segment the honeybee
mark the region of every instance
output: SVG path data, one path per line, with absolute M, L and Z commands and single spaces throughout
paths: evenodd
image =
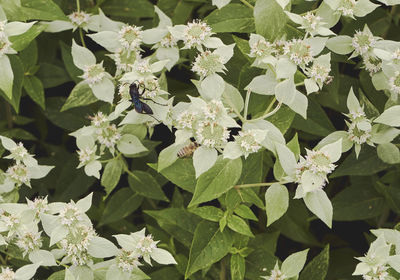
M 194 152 L 200 145 L 196 142 L 191 142 L 191 143 L 182 148 L 177 152 L 177 156 L 180 158 L 184 158 L 192 156 Z

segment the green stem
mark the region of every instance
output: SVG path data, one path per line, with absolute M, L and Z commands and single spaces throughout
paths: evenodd
M 86 48 L 86 45 L 84 40 L 82 28 L 79 28 L 79 32 L 80 38 L 82 45 L 82 46 Z
M 229 98 L 225 98 L 225 100 L 234 112 L 242 122 L 244 122 L 247 120 L 242 116 L 241 116 L 240 112 L 238 112 L 234 105 L 231 102 Z
M 13 128 L 12 116 L 12 112 L 10 104 L 6 101 L 5 102 L 5 111 L 7 123 L 7 125 L 9 129 Z
M 0 261 L 3 266 L 7 266 L 7 262 L 6 259 L 5 260 L 1 254 L 0 255 Z
M 304 80 L 303 82 L 297 83 L 295 84 L 296 88 L 298 86 L 304 85 Z
M 226 270 L 225 261 L 223 258 L 220 263 L 221 270 L 220 271 L 219 279 L 222 280 L 226 280 Z
M 234 188 L 236 189 L 245 188 L 258 187 L 271 186 L 271 185 L 276 183 L 280 184 L 284 184 L 288 183 L 284 181 L 281 181 L 277 182 L 273 182 L 257 183 L 247 184 L 235 185 Z
M 254 8 L 250 3 L 245 0 L 240 0 L 243 4 L 252 9 L 254 9 Z
M 76 0 L 77 12 L 80 12 L 80 1 L 78 0 Z
M 246 95 L 244 109 L 244 118 L 247 119 L 248 112 L 248 108 L 250 97 L 251 91 L 252 90 L 248 89 Z
M 265 112 L 262 116 L 255 119 L 253 119 L 253 121 L 258 120 L 264 119 L 271 116 L 277 112 L 280 108 L 282 104 L 280 101 L 277 106 L 271 111 L 271 109 L 276 100 L 275 96 L 267 108 Z

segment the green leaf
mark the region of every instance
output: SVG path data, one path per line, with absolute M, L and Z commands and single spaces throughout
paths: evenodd
M 254 13 L 256 33 L 262 35 L 268 40 L 272 41 L 278 38 L 282 33 L 287 21 L 287 17 L 282 8 L 275 0 L 257 0 L 257 1 L 254 7 Z
M 379 117 L 374 120 L 374 122 L 385 124 L 391 126 L 400 126 L 400 105 L 395 105 L 397 106 L 393 106 L 385 110 Z
M 163 169 L 159 172 L 170 181 L 183 189 L 192 193 L 194 192 L 196 183 L 195 172 L 191 159 L 179 159 L 171 165 Z
M 163 210 L 153 211 L 145 210 L 144 212 L 152 217 L 156 220 L 160 227 L 171 235 L 184 245 L 190 247 L 196 228 L 202 219 L 197 216 L 191 213 L 184 209 L 180 208 L 168 208 Z
M 8 17 L 8 20 L 24 21 L 29 20 L 66 20 L 66 17 L 61 9 L 51 0 L 20 0 L 21 6 L 15 5 L 20 1 L 13 1 L 3 0 L 1 3 Z
M 227 224 L 230 229 L 239 233 L 250 237 L 254 237 L 254 236 L 251 231 L 249 225 L 241 218 L 235 215 L 229 215 L 227 219 Z
M 151 174 L 147 172 L 137 170 L 133 170 L 129 175 L 128 180 L 130 188 L 135 192 L 145 197 L 146 197 L 158 200 L 169 201 L 162 190 L 161 187 Z
M 233 187 L 239 179 L 242 171 L 242 163 L 240 158 L 234 160 L 222 159 L 220 156 L 219 158 L 213 167 L 209 170 L 201 175 L 198 179 L 193 197 L 189 205 L 189 207 L 196 205 L 200 203 L 212 200 L 219 197 Z
M 267 226 L 271 225 L 275 221 L 285 214 L 288 208 L 289 204 L 289 194 L 287 188 L 281 184 L 275 183 L 268 188 L 265 194 L 266 208 L 267 218 L 268 218 L 267 222 Z
M 249 207 L 243 204 L 241 204 L 234 209 L 234 213 L 235 213 L 239 216 L 245 219 L 254 220 L 254 221 L 258 221 L 258 218 L 257 218 Z
M 112 195 L 106 204 L 105 208 L 100 221 L 100 225 L 105 225 L 122 219 L 128 216 L 134 211 L 139 208 L 144 198 L 136 193 L 134 193 L 131 189 L 126 187 L 119 190 Z
M 225 32 L 246 33 L 250 33 L 255 31 L 253 14 L 253 10 L 241 4 L 229 4 L 220 9 L 217 9 L 210 13 L 204 20 L 211 26 L 213 32 L 218 32 L 216 33 Z
M 7 57 L 8 57 L 13 74 L 13 78 L 11 86 L 12 86 L 12 91 L 11 91 L 7 94 L 0 90 L 0 95 L 4 97 L 12 106 L 17 113 L 19 113 L 19 106 L 22 93 L 22 89 L 24 77 L 24 74 L 23 65 L 21 61 L 18 56 L 14 55 L 8 55 L 3 57 L 3 58 L 7 59 Z M 8 78 L 3 74 L 4 76 L 1 78 Z M 11 94 L 11 99 L 9 95 L 9 94 Z
M 379 194 L 375 190 L 370 184 L 360 184 L 352 186 L 346 188 L 335 196 L 332 200 L 333 208 L 333 219 L 339 221 L 347 221 L 362 220 L 369 219 L 375 217 L 380 216 L 384 210 L 385 204 L 385 199 Z
M 310 233 L 309 228 L 310 223 L 309 220 L 309 213 L 306 208 L 303 202 L 299 200 L 291 200 L 288 210 L 284 216 L 277 221 L 276 221 L 274 226 L 285 236 L 295 241 L 307 244 L 314 245 L 319 244 L 316 238 Z
M 98 100 L 93 94 L 88 84 L 84 82 L 80 82 L 73 88 L 65 103 L 62 107 L 60 111 L 62 112 L 72 108 L 88 105 L 97 102 Z
M 332 132 L 336 130 L 332 123 L 321 106 L 313 98 L 309 98 L 310 103 L 308 107 L 307 114 L 307 120 L 301 117 L 296 115 L 293 121 L 292 127 L 299 130 L 315 135 L 322 136 L 326 136 Z
M 202 206 L 204 207 L 192 208 L 194 209 L 189 209 L 190 212 L 197 215 L 206 220 L 217 222 L 224 216 L 224 212 L 220 209 L 213 206 Z
M 77 130 L 83 126 L 88 123 L 87 115 L 91 115 L 95 112 L 86 108 L 74 108 L 65 112 L 60 112 L 61 107 L 65 102 L 65 98 L 61 97 L 51 97 L 46 99 L 46 109 L 44 112 L 45 116 L 53 123 L 58 126 L 69 131 Z
M 82 80 L 77 76 L 81 76 L 83 73 L 83 71 L 74 65 L 76 64 L 73 63 L 72 52 L 71 47 L 64 43 L 65 42 L 60 41 L 59 43 L 61 50 L 61 54 L 63 62 L 68 73 L 71 78 L 75 83 L 80 83 L 78 82 Z
M 189 259 L 185 274 L 185 279 L 197 271 L 205 268 L 217 262 L 230 252 L 229 251 L 233 243 L 233 239 L 230 231 L 224 230 L 222 233 L 219 229 L 218 224 L 207 221 L 201 221 L 196 228 L 190 250 Z
M 312 261 L 308 263 L 301 273 L 299 279 L 300 280 L 325 280 L 326 275 L 327 275 L 329 264 L 329 244 L 324 247 L 324 248 L 321 253 L 316 256 Z
M 106 198 L 108 196 L 117 185 L 120 179 L 120 178 L 122 171 L 123 165 L 122 161 L 118 158 L 114 158 L 114 159 L 108 162 L 105 166 L 103 173 L 101 177 L 101 185 L 105 187 L 106 194 Z
M 6 131 L 2 131 L 1 130 L 0 135 L 5 136 L 12 139 L 25 140 L 37 140 L 37 139 L 34 135 L 27 131 L 20 128 L 15 128 L 11 129 L 7 129 Z
M 42 83 L 37 77 L 33 76 L 25 76 L 24 78 L 23 85 L 24 89 L 34 102 L 38 104 L 42 109 L 45 109 L 45 97 L 43 85 Z
M 239 254 L 234 254 L 233 256 L 232 254 L 230 261 L 231 279 L 234 280 L 243 280 L 245 275 L 245 259 Z
M 36 39 L 30 42 L 30 43 L 25 49 L 18 53 L 21 60 L 22 64 L 23 62 L 25 72 L 36 65 L 38 60 L 38 51 Z M 33 74 L 35 73 L 31 73 L 29 74 Z
M 261 276 L 266 276 L 266 271 L 269 271 L 273 269 L 277 259 L 272 253 L 261 248 L 257 248 L 257 249 L 253 251 L 250 255 L 246 257 L 246 267 L 245 278 L 250 280 L 261 279 Z
M 328 197 L 326 193 L 322 190 L 318 189 L 311 192 L 308 192 L 303 199 L 308 209 L 312 212 L 320 219 L 330 228 L 332 227 L 332 223 L 333 209 L 331 202 Z
M 283 262 L 281 267 L 281 271 L 289 278 L 290 278 L 294 277 L 299 274 L 303 267 L 304 267 L 309 249 L 307 249 L 302 251 L 294 253 L 287 257 Z
M 386 169 L 389 165 L 381 161 L 378 157 L 374 148 L 364 145 L 357 160 L 354 150 L 344 161 L 333 173 L 330 177 L 333 178 L 349 175 L 356 175 L 361 176 L 374 174 L 382 170 Z
M 36 24 L 31 27 L 28 31 L 20 35 L 10 37 L 10 41 L 12 44 L 12 48 L 17 51 L 21 51 L 25 49 L 45 28 L 45 26 L 43 25 L 38 25 Z
M 42 81 L 44 88 L 49 88 L 58 86 L 63 84 L 71 80 L 66 71 L 61 67 L 54 64 L 45 63 L 41 63 L 40 66 L 39 70 L 37 73 L 38 78 Z
M 400 153 L 399 148 L 395 145 L 391 143 L 385 143 L 383 144 L 379 144 L 377 147 L 377 154 L 380 159 L 384 162 L 390 164 L 395 164 L 400 162 Z
M 147 17 L 154 18 L 154 7 L 151 3 L 146 0 L 137 0 L 133 1 L 129 0 L 109 0 L 104 2 L 101 6 L 101 8 L 104 12 L 104 13 L 113 17 L 134 18 L 143 17 Z
M 288 106 L 284 105 L 282 105 L 278 112 L 271 116 L 272 117 L 267 118 L 267 120 L 275 125 L 282 133 L 283 135 L 289 129 L 293 121 L 296 114 Z

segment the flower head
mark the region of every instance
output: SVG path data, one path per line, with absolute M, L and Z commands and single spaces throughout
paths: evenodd
M 7 169 L 6 174 L 18 185 L 27 184 L 25 185 L 30 186 L 30 175 L 28 169 L 24 164 L 20 163 L 16 163 L 15 165 L 11 166 Z
M 264 38 L 258 38 L 260 39 L 254 42 L 254 43 L 250 45 L 250 55 L 248 56 L 255 57 L 260 57 L 260 58 L 272 55 L 276 52 L 275 51 L 274 44 L 271 43 L 266 41 Z
M 68 17 L 75 28 L 84 28 L 89 22 L 90 16 L 91 15 L 82 11 L 76 11 L 68 15 Z
M 87 251 L 89 244 L 92 238 L 96 236 L 96 234 L 93 228 L 89 226 L 84 225 L 80 225 L 73 230 L 75 231 L 70 231 L 66 237 L 59 242 L 59 243 L 66 254 L 65 258 L 69 261 L 74 265 L 78 266 L 87 265 L 91 259 L 91 257 Z
M 75 205 L 72 201 L 71 203 L 66 204 L 66 206 L 60 211 L 59 216 L 61 219 L 61 224 L 69 226 L 72 226 L 77 224 L 83 220 L 82 214 L 83 214 Z
M 363 56 L 364 68 L 372 75 L 378 72 L 382 69 L 382 60 L 377 57 L 368 54 Z
M 115 124 L 111 124 L 103 128 L 96 131 L 97 135 L 97 139 L 100 144 L 104 145 L 108 148 L 110 148 L 114 147 L 116 143 L 121 137 L 121 135 L 117 128 Z
M 261 147 L 259 139 L 257 139 L 256 131 L 254 130 L 248 130 L 246 131 L 239 131 L 239 135 L 234 137 L 236 142 L 237 142 L 241 149 L 246 158 L 250 153 L 254 153 L 258 151 Z
M 356 4 L 356 0 L 341 0 L 337 9 L 343 16 L 353 17 L 354 13 L 354 11 Z
M 183 31 L 183 39 L 186 48 L 199 47 L 212 35 L 212 31 L 210 26 L 209 26 L 204 22 L 200 20 L 195 20 L 192 22 L 188 23 L 185 27 Z
M 304 19 L 302 28 L 306 30 L 308 32 L 312 34 L 314 34 L 317 30 L 317 28 L 321 26 L 323 23 L 322 24 L 322 19 L 320 16 L 316 16 L 315 14 L 311 12 L 307 12 L 306 14 L 301 17 Z
M 134 268 L 136 268 L 140 265 L 139 258 L 140 256 L 135 253 L 135 252 L 122 249 L 120 252 L 120 254 L 116 257 L 116 261 L 118 268 L 125 272 L 131 273 Z
M 204 146 L 209 148 L 222 147 L 227 143 L 227 139 L 229 138 L 229 132 L 226 127 L 224 127 L 214 122 L 204 121 L 199 123 L 198 128 L 196 132 L 196 139 L 199 144 L 204 145 Z
M 396 71 L 394 75 L 395 76 L 390 77 L 389 80 L 390 91 L 391 91 L 396 94 L 400 94 L 400 72 L 398 71 Z
M 0 274 L 0 279 L 5 280 L 14 280 L 15 278 L 15 272 L 11 269 L 8 267 L 2 267 L 2 272 Z
M 357 31 L 354 35 L 352 41 L 352 46 L 353 46 L 355 50 L 355 54 L 360 55 L 366 55 L 372 48 L 376 42 L 377 41 L 370 31 L 368 29 L 364 29 L 364 31 Z
M 40 232 L 29 231 L 25 231 L 21 233 L 18 233 L 16 242 L 14 243 L 22 250 L 23 256 L 35 250 L 40 249 L 42 245 L 41 234 Z
M 193 64 L 192 71 L 196 72 L 199 76 L 204 77 L 211 75 L 217 72 L 222 72 L 226 69 L 223 63 L 223 61 L 220 55 L 214 52 L 207 50 L 197 55 Z
M 304 66 L 310 63 L 313 59 L 313 55 L 311 50 L 311 46 L 304 42 L 303 40 L 299 39 L 293 39 L 293 40 L 286 42 L 284 48 L 284 54 L 289 56 L 289 57 L 295 64 L 300 66 Z
M 86 147 L 77 151 L 79 158 L 80 163 L 78 167 L 78 168 L 85 165 L 90 162 L 96 159 L 96 153 L 97 147 L 95 146 L 91 147 Z
M 141 44 L 143 35 L 142 36 L 143 30 L 142 32 L 142 27 L 132 26 L 127 25 L 129 26 L 123 26 L 118 33 L 118 38 L 119 42 L 123 47 L 124 48 L 129 51 L 134 51 L 138 49 L 139 49 L 140 45 Z
M 11 48 L 12 43 L 9 41 L 8 36 L 3 33 L 0 33 L 0 57 L 6 54 L 17 53 Z
M 48 201 L 47 200 L 47 196 L 43 198 L 36 198 L 32 201 L 28 199 L 27 198 L 27 203 L 28 207 L 36 212 L 35 215 L 36 218 L 40 218 L 39 217 L 41 213 L 45 213 L 49 211 Z
M 89 118 L 91 121 L 91 125 L 93 125 L 95 127 L 101 127 L 108 123 L 108 119 L 106 115 L 103 112 L 99 111 L 98 113 L 94 115 L 89 117 Z
M 177 122 L 175 126 L 179 129 L 194 129 L 194 125 L 195 125 L 197 114 L 194 112 L 190 112 L 192 111 L 185 110 L 177 116 L 176 120 Z
M 83 72 L 84 70 L 84 74 L 81 76 L 89 85 L 93 85 L 99 82 L 105 77 L 106 73 L 103 66 L 102 67 L 102 63 L 98 63 L 100 64 L 89 65 L 84 67 Z

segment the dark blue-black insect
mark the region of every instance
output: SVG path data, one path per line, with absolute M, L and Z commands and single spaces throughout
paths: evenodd
M 147 100 L 151 101 L 156 104 L 160 105 L 167 106 L 166 104 L 161 104 L 156 102 L 150 98 L 144 98 L 143 95 L 145 92 L 146 88 L 143 88 L 142 92 L 138 91 L 140 90 L 140 85 L 135 82 L 134 82 L 130 84 L 129 91 L 131 97 L 131 101 L 133 104 L 136 112 L 141 114 L 145 114 L 149 115 L 155 119 L 160 122 L 160 121 L 156 119 L 153 115 L 153 111 L 149 105 L 141 101 L 143 100 Z

